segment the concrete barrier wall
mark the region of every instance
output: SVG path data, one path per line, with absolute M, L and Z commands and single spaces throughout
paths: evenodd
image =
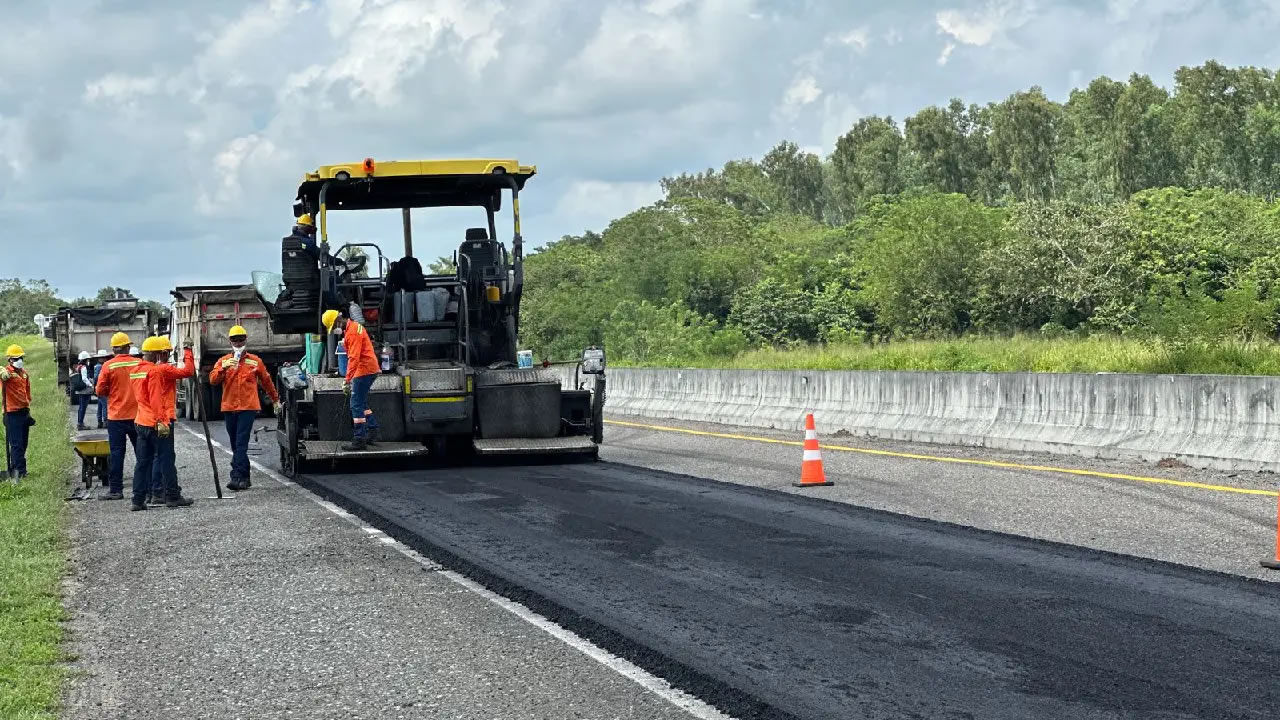
M 1280 470 L 1280 378 L 1259 377 L 1084 374 L 613 369 L 609 371 L 606 409 L 610 414 L 676 419 L 800 431 L 807 412 L 814 412 L 821 436 L 829 441 L 838 433 L 901 440 L 1156 461 L 1173 457 L 1193 466 L 1235 470 Z

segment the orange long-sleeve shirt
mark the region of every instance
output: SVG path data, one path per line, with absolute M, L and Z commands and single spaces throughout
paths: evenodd
M 0 383 L 3 383 L 3 412 L 13 412 L 30 407 L 31 399 L 31 387 L 28 373 L 24 370 L 16 369 L 11 366 L 0 366 Z
M 184 349 L 183 366 L 177 367 L 167 363 L 161 364 L 149 364 L 137 388 L 137 414 L 134 421 L 140 427 L 153 427 L 159 423 L 172 423 L 176 416 L 176 385 L 178 379 L 193 377 L 195 373 L 194 358 L 191 349 Z
M 343 342 L 347 357 L 348 366 L 346 374 L 346 381 L 350 382 L 353 378 L 374 374 L 378 374 L 381 370 L 380 362 L 375 352 L 367 330 L 359 322 L 349 321 L 344 331 Z
M 106 396 L 108 400 L 108 420 L 134 420 L 137 412 L 137 404 L 134 391 L 134 384 L 130 380 L 130 375 L 139 372 L 138 368 L 144 361 L 140 358 L 125 354 L 115 356 L 103 364 L 94 391 L 99 397 Z
M 210 384 L 223 386 L 221 405 L 222 412 L 255 411 L 261 410 L 258 389 L 259 383 L 264 388 L 273 403 L 279 402 L 279 396 L 265 365 L 259 357 L 254 354 L 245 352 L 237 365 L 233 353 L 225 355 L 214 364 L 209 376 Z

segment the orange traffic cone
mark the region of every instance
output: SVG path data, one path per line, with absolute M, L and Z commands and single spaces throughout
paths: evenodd
M 1268 569 L 1276 570 L 1280 570 L 1280 496 L 1278 496 L 1277 507 L 1277 523 L 1276 546 L 1275 555 L 1274 559 L 1265 559 L 1260 562 L 1261 566 Z
M 830 486 L 835 483 L 826 480 L 815 425 L 813 414 L 811 413 L 806 416 L 806 425 L 801 477 L 800 481 L 792 484 L 797 487 Z

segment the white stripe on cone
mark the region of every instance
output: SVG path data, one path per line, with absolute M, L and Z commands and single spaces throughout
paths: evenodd
M 819 450 L 804 450 L 803 455 L 803 461 L 821 461 L 821 455 Z
M 805 440 L 817 439 L 817 435 L 816 430 L 806 430 L 805 435 Z

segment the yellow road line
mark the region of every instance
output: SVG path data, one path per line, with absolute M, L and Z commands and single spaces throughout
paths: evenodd
M 1176 486 L 1221 492 L 1276 497 L 1280 492 L 1265 489 L 1237 487 L 1089 470 L 940 456 L 898 452 L 820 443 L 822 450 L 829 450 L 918 460 L 942 462 L 1029 471 L 1048 472 Z M 607 424 L 666 432 L 802 447 L 803 442 L 736 434 L 713 432 L 666 426 L 610 420 L 605 420 Z

